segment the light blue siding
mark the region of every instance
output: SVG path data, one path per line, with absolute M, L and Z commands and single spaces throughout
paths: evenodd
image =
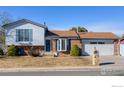
M 6 45 L 12 45 L 12 44 L 16 45 L 20 45 L 24 43 L 25 44 L 32 43 L 30 44 L 35 45 L 44 46 L 45 44 L 45 29 L 36 25 L 28 23 L 24 24 L 22 24 L 17 26 L 11 27 L 6 30 Z M 30 31 L 29 35 L 32 35 L 32 38 L 28 38 L 31 40 L 24 42 L 16 42 L 18 41 L 17 37 L 18 35 L 16 29 L 32 29 L 32 31 Z

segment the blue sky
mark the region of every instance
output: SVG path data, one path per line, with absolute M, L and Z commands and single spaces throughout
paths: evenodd
M 64 30 L 69 29 L 74 26 L 82 26 L 88 29 L 89 31 L 100 32 L 104 31 L 105 32 L 113 32 L 119 35 L 122 35 L 124 32 L 124 7 L 104 7 L 98 7 L 100 6 L 94 7 L 88 7 L 90 6 L 85 7 L 83 6 L 81 7 L 77 6 L 79 7 L 74 6 L 70 7 L 60 6 L 56 7 L 50 6 L 52 7 L 44 6 L 46 7 L 40 6 L 35 7 L 37 6 L 19 7 L 15 6 L 15 7 L 10 6 L 10 7 L 5 6 L 1 7 L 3 6 L 0 7 L 0 12 L 5 12 L 3 11 L 10 13 L 13 17 L 14 21 L 15 20 L 23 18 L 29 19 L 37 22 L 42 23 L 46 22 L 46 23 L 50 30 L 51 29 L 57 29 Z

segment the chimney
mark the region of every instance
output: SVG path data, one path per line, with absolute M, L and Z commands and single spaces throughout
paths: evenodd
M 78 26 L 77 29 L 77 34 L 79 31 L 78 30 Z
M 46 26 L 46 22 L 44 22 L 44 26 Z

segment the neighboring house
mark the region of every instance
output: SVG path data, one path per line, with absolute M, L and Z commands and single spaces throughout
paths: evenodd
M 100 55 L 115 55 L 118 49 L 117 48 L 115 43 L 113 43 L 119 39 L 115 34 L 114 34 L 110 32 L 84 32 L 66 31 L 54 31 L 48 30 L 46 26 L 26 19 L 23 19 L 3 26 L 6 30 L 6 44 L 8 47 L 13 44 L 24 49 L 25 51 L 30 49 L 33 45 L 35 47 L 40 51 L 44 50 L 43 51 L 52 53 L 53 52 L 59 52 L 61 56 L 62 55 L 69 54 L 72 46 L 74 45 L 78 45 L 81 51 L 81 55 L 92 55 L 93 49 L 95 46 L 99 51 Z
M 124 38 L 122 38 L 121 40 L 120 38 L 118 45 L 120 45 L 119 50 L 120 52 L 118 53 L 122 56 L 124 56 Z

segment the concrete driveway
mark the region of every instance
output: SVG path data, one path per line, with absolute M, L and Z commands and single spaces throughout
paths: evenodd
M 118 76 L 123 75 L 124 75 L 124 56 L 101 56 L 100 59 L 100 67 L 101 75 L 120 75 Z

